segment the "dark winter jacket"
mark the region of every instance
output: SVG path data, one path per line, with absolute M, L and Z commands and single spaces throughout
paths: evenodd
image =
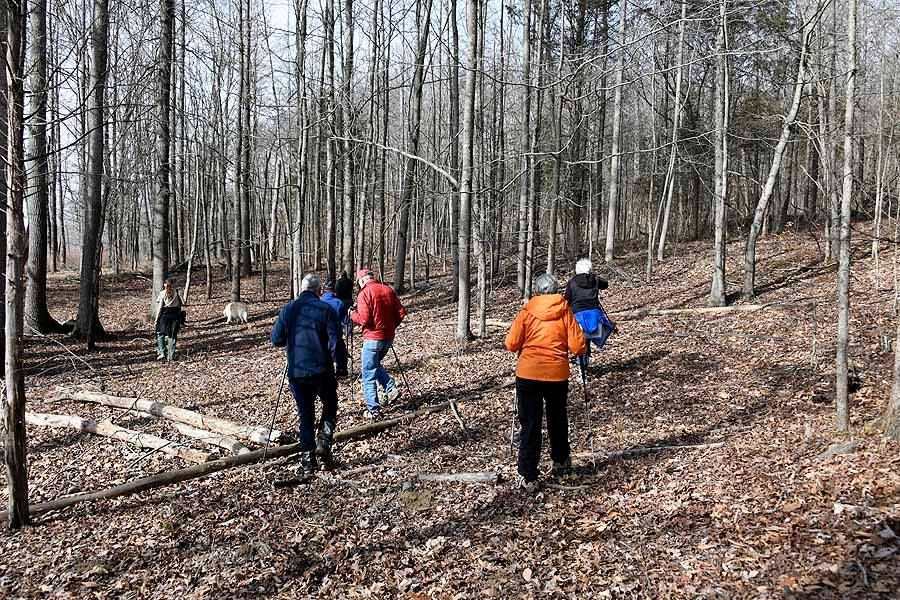
M 325 291 L 321 297 L 321 300 L 330 306 L 333 310 L 340 323 L 344 324 L 349 323 L 348 311 L 349 306 L 331 291 Z
M 343 302 L 348 309 L 353 303 L 353 284 L 345 272 L 342 272 L 340 277 L 336 281 L 335 286 L 334 295 Z
M 585 310 L 600 308 L 598 297 L 599 290 L 604 290 L 608 288 L 608 282 L 589 273 L 583 273 L 576 276 L 569 280 L 565 290 L 564 296 L 574 314 Z
M 331 307 L 316 296 L 313 292 L 303 291 L 297 299 L 287 304 L 281 311 L 271 333 L 271 342 L 278 347 L 287 347 L 288 376 L 292 378 L 306 377 L 334 371 L 333 358 L 340 333 L 337 317 Z
M 351 321 L 363 327 L 363 340 L 393 340 L 396 329 L 406 315 L 406 312 L 393 288 L 373 280 L 369 280 L 357 296 L 357 310 L 350 313 Z

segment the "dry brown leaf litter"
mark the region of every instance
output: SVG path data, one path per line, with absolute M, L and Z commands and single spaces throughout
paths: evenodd
M 691 444 L 701 447 L 591 463 L 582 391 L 572 384 L 569 403 L 577 474 L 531 498 L 513 488 L 515 454 L 509 450 L 512 392 L 506 389 L 460 405 L 468 431 L 464 434 L 451 414 L 438 414 L 339 450 L 340 469 L 305 485 L 275 492 L 270 482 L 288 474 L 281 462 L 237 470 L 136 496 L 81 506 L 40 519 L 36 527 L 0 536 L 0 593 L 7 597 L 214 598 L 234 597 L 509 598 L 801 598 L 892 597 L 900 584 L 900 480 L 896 445 L 864 427 L 881 412 L 890 386 L 892 355 L 881 353 L 878 335 L 893 328 L 891 289 L 876 290 L 873 265 L 860 241 L 854 270 L 853 331 L 855 453 L 820 458 L 837 437 L 833 431 L 834 271 L 817 263 L 815 243 L 797 235 L 770 237 L 761 245 L 760 302 L 816 301 L 816 311 L 788 309 L 706 318 L 672 317 L 620 322 L 621 332 L 593 360 L 590 412 L 596 450 L 607 454 L 633 447 Z M 244 283 L 254 316 L 248 325 L 227 326 L 215 321 L 226 299 L 226 283 L 219 281 L 208 304 L 203 286 L 193 287 L 189 323 L 178 344 L 183 358 L 173 366 L 155 362 L 151 330 L 142 320 L 149 296 L 147 279 L 127 275 L 105 278 L 101 318 L 114 337 L 91 355 L 64 338 L 28 338 L 29 409 L 102 417 L 184 443 L 169 423 L 96 406 L 43 400 L 55 386 L 91 385 L 108 393 L 153 398 L 245 423 L 268 424 L 284 360 L 266 341 L 281 300 L 262 303 L 258 277 Z M 512 373 L 515 358 L 501 348 L 504 331 L 494 327 L 464 357 L 453 356 L 454 308 L 447 304 L 446 278 L 406 300 L 411 314 L 396 342 L 413 391 L 393 411 L 465 395 L 501 382 Z M 36 502 L 182 466 L 181 461 L 73 432 L 29 429 L 31 497 Z M 616 276 L 603 300 L 607 310 L 703 306 L 709 278 L 708 247 L 702 244 L 681 246 L 678 255 L 659 266 L 652 285 Z M 417 482 L 416 472 L 500 471 L 502 484 L 487 486 Z M 58 319 L 73 316 L 77 289 L 71 275 L 51 277 L 51 310 Z M 494 292 L 489 317 L 510 320 L 520 305 L 509 287 Z M 362 400 L 342 384 L 341 427 L 362 423 Z M 277 426 L 294 426 L 292 400 L 284 394 Z M 285 273 L 271 272 L 269 298 L 284 292 Z M 732 285 L 741 280 L 737 244 L 730 245 Z M 626 273 L 642 273 L 641 256 L 621 261 Z

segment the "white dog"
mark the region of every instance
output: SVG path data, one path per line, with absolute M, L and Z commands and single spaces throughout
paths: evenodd
M 229 325 L 233 321 L 238 321 L 246 324 L 248 320 L 248 305 L 242 302 L 230 302 L 224 307 L 223 315 L 226 319 L 226 321 Z

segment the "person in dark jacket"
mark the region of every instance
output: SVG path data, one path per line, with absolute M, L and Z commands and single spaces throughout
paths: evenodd
M 405 316 L 406 312 L 393 288 L 376 281 L 372 272 L 366 268 L 357 272 L 357 282 L 360 288 L 357 298 L 357 310 L 350 312 L 350 319 L 363 329 L 363 345 L 361 355 L 361 366 L 364 396 L 367 407 L 366 415 L 373 420 L 378 420 L 382 408 L 378 395 L 379 385 L 384 391 L 383 402 L 394 402 L 400 395 L 400 390 L 381 363 L 383 359 L 391 349 L 397 328 Z
M 337 317 L 331 307 L 319 299 L 320 281 L 316 275 L 308 274 L 302 279 L 299 297 L 283 307 L 271 333 L 271 342 L 277 347 L 287 347 L 287 375 L 297 408 L 301 466 L 309 474 L 317 468 L 317 455 L 328 468 L 331 462 L 331 446 L 336 424 L 337 410 L 337 386 L 334 370 L 333 356 L 340 334 Z M 322 411 L 316 440 L 314 428 L 316 395 L 322 400 Z
M 157 299 L 157 309 L 155 317 L 155 328 L 157 344 L 157 360 L 167 359 L 171 363 L 175 358 L 177 336 L 183 321 L 182 315 L 184 303 L 176 287 L 174 278 L 167 278 Z
M 353 284 L 345 270 L 341 274 L 337 281 L 336 281 L 333 289 L 336 297 L 342 301 L 348 310 L 353 304 Z
M 607 281 L 592 274 L 592 264 L 589 259 L 584 258 L 577 261 L 575 269 L 576 274 L 567 284 L 564 296 L 582 329 L 585 337 L 588 342 L 586 352 L 578 358 L 583 377 L 589 363 L 591 347 L 591 343 L 601 349 L 614 328 L 599 303 L 599 291 L 607 289 L 609 285 Z
M 323 285 L 324 292 L 320 299 L 330 306 L 334 312 L 341 326 L 340 334 L 338 338 L 334 355 L 334 360 L 336 367 L 336 377 L 346 377 L 348 374 L 348 355 L 343 333 L 346 329 L 350 321 L 348 313 L 349 305 L 336 296 L 335 291 L 335 282 L 330 280 Z

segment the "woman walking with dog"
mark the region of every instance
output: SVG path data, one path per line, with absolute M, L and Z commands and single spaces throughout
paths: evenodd
M 174 360 L 176 352 L 176 343 L 178 332 L 184 320 L 184 303 L 175 285 L 175 279 L 170 277 L 165 280 L 163 289 L 160 293 L 157 300 L 157 309 L 155 319 L 155 327 L 157 346 L 157 361 L 166 359 L 170 362 Z

